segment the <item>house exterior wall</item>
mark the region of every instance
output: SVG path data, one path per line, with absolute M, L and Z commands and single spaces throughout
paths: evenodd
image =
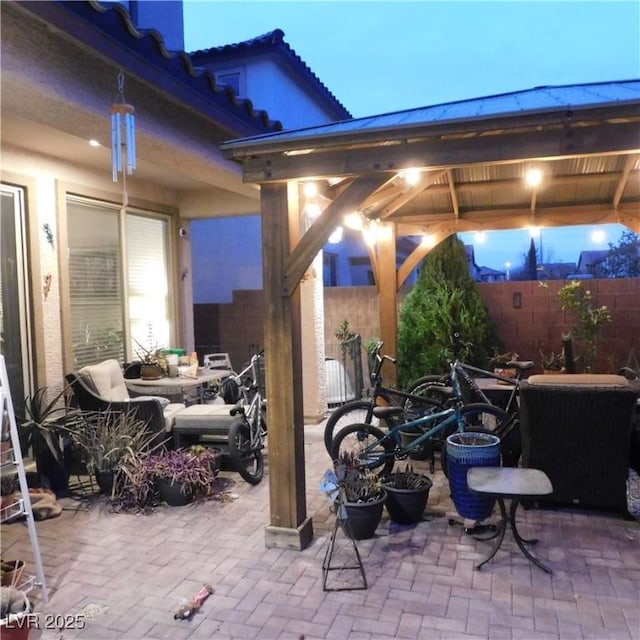
M 555 293 L 566 281 L 548 281 L 549 289 L 540 288 L 537 282 L 521 281 L 479 283 L 478 288 L 496 324 L 506 350 L 517 352 L 521 359 L 531 359 L 537 364 L 536 372 L 541 372 L 539 350 L 560 352 L 562 332 L 567 332 L 571 326 L 571 318 L 557 307 Z M 604 339 L 596 369 L 613 372 L 627 363 L 631 351 L 640 359 L 640 278 L 590 280 L 588 284 L 598 304 L 606 304 L 611 311 L 613 322 L 603 333 Z M 215 351 L 231 351 L 236 354 L 234 364 L 247 358 L 250 344 L 262 344 L 262 317 L 264 306 L 261 291 L 234 292 L 234 303 L 226 305 L 195 305 L 195 328 L 197 344 L 210 339 L 216 346 Z M 375 287 L 330 287 L 324 289 L 324 336 L 327 343 L 336 342 L 335 333 L 344 319 L 348 320 L 353 331 L 360 334 L 364 342 L 379 337 L 378 314 L 378 299 Z M 206 318 L 215 317 L 220 331 L 216 337 L 207 330 L 216 324 Z M 513 295 L 516 291 L 521 294 L 521 308 L 513 309 Z
M 304 88 L 300 84 L 284 66 L 267 56 L 263 56 L 250 59 L 246 65 L 246 81 L 247 95 L 254 104 L 266 109 L 271 117 L 280 120 L 286 129 L 295 129 L 318 124 L 322 124 L 333 121 L 331 114 Z
M 66 258 L 66 214 L 65 195 L 67 191 L 83 196 L 117 203 L 122 200 L 121 185 L 114 185 L 109 171 L 101 174 L 39 154 L 3 144 L 1 180 L 27 189 L 27 225 L 31 231 L 29 261 L 31 295 L 34 300 L 32 307 L 36 357 L 36 385 L 61 388 L 63 376 L 73 368 L 65 358 L 70 346 L 65 344 L 61 310 L 64 300 L 64 290 L 68 283 L 61 281 L 62 265 Z M 142 205 L 151 210 L 166 212 L 177 204 L 176 194 L 167 191 L 156 185 L 137 182 L 129 187 L 129 197 L 132 205 Z M 191 287 L 177 285 L 174 291 L 175 311 L 175 341 L 183 342 L 191 336 L 189 344 L 193 344 L 192 331 L 184 318 L 185 312 L 192 309 Z M 190 259 L 190 251 L 180 251 L 172 231 L 175 261 L 171 271 L 176 272 L 176 264 L 183 264 Z M 42 230 L 44 224 L 48 224 L 53 231 L 54 246 L 49 245 Z M 51 274 L 51 287 L 45 300 L 42 279 Z M 174 215 L 172 228 L 177 228 L 178 218 Z M 186 336 L 182 331 L 183 326 L 189 327 Z

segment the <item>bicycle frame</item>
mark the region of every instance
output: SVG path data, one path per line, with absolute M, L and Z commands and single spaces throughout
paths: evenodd
M 453 368 L 457 373 L 478 397 L 484 402 L 489 404 L 493 404 L 479 386 L 476 381 L 468 372 L 472 372 L 487 377 L 505 382 L 512 386 L 508 401 L 504 409 L 507 413 L 511 413 L 512 407 L 516 399 L 522 372 L 519 368 L 517 371 L 516 378 L 512 378 L 508 377 L 464 363 L 458 360 L 453 363 Z
M 232 416 L 240 412 L 250 427 L 252 445 L 258 445 L 264 435 L 261 422 L 261 412 L 264 407 L 264 403 L 258 382 L 258 375 L 257 366 L 259 359 L 264 355 L 261 353 L 252 356 L 248 365 L 240 373 L 232 375 L 233 379 L 238 383 L 242 394 L 242 398 L 236 407 L 232 412 Z
M 371 397 L 371 406 L 367 413 L 366 422 L 370 422 L 373 415 L 373 411 L 376 405 L 376 399 L 381 398 L 392 404 L 402 405 L 392 402 L 395 397 L 400 398 L 405 401 L 412 400 L 418 403 L 425 403 L 425 399 L 420 396 L 397 388 L 384 386 L 381 373 L 383 364 L 387 360 L 395 364 L 397 360 L 387 355 L 380 356 L 380 353 L 383 343 L 379 342 L 376 347 L 374 354 L 376 362 L 371 378 L 374 384 L 373 385 Z

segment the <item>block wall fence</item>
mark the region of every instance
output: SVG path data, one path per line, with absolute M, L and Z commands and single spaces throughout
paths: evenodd
M 568 332 L 572 324 L 571 314 L 559 310 L 556 293 L 567 281 L 553 280 L 547 281 L 548 289 L 540 288 L 537 281 L 513 281 L 497 283 L 478 283 L 479 290 L 498 328 L 505 350 L 518 352 L 521 359 L 530 359 L 540 364 L 540 351 L 560 351 L 562 333 Z M 239 367 L 255 348 L 261 348 L 263 344 L 262 318 L 264 313 L 264 302 L 262 290 L 234 291 L 233 303 L 226 304 L 194 304 L 196 347 L 201 360 L 204 353 L 223 351 L 230 354 L 234 366 Z M 596 371 L 615 371 L 621 366 L 629 364 L 630 355 L 640 361 L 640 278 L 604 279 L 583 281 L 585 288 L 591 290 L 598 305 L 605 305 L 610 309 L 613 321 L 604 331 Z M 379 336 L 377 292 L 374 287 L 328 287 L 324 292 L 325 342 L 336 343 L 335 333 L 344 319 L 348 320 L 351 326 L 365 341 Z M 399 308 L 406 293 L 400 295 Z

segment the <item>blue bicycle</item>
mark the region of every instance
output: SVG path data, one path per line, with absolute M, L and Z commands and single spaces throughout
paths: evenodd
M 389 430 L 385 433 L 379 428 L 370 424 L 360 423 L 341 428 L 332 441 L 331 452 L 332 459 L 336 460 L 346 453 L 351 453 L 359 459 L 362 466 L 374 471 L 381 476 L 391 472 L 396 460 L 401 460 L 426 446 L 432 449 L 437 444 L 442 445 L 451 433 L 466 431 L 488 431 L 503 439 L 512 430 L 517 420 L 517 415 L 510 415 L 497 406 L 485 403 L 464 404 L 456 369 L 451 367 L 451 382 L 454 392 L 454 400 L 445 408 L 409 421 L 405 421 L 403 408 L 396 407 L 378 407 L 373 410 L 375 416 L 389 424 Z M 403 442 L 400 432 L 406 432 L 419 430 L 412 440 Z

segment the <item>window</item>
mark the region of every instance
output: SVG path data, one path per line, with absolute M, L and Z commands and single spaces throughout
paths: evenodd
M 337 286 L 337 254 L 326 251 L 323 251 L 323 282 L 324 286 Z
M 168 294 L 168 220 L 162 217 L 151 217 L 129 211 L 124 215 L 115 206 L 69 197 L 67 204 L 69 256 L 69 281 L 72 333 L 72 351 L 76 368 L 110 358 L 122 361 L 136 352 L 136 341 L 145 346 L 169 346 L 171 331 Z M 126 257 L 122 251 L 121 235 L 126 238 Z M 131 340 L 129 349 L 124 348 L 127 340 Z
M 245 93 L 243 85 L 243 81 L 244 79 L 241 71 L 228 71 L 216 74 L 216 83 L 223 86 L 229 86 L 233 89 L 236 96 L 239 97 L 243 97 Z

